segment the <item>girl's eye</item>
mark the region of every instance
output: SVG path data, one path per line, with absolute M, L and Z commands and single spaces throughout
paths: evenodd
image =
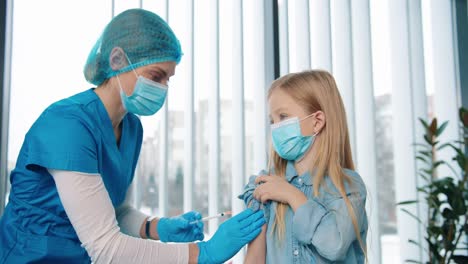
M 280 114 L 279 116 L 281 121 L 282 120 L 283 120 L 287 118 L 289 116 L 285 114 Z

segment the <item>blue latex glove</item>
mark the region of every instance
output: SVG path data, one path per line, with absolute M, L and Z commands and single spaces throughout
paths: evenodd
M 222 263 L 234 256 L 241 248 L 259 235 L 261 231 L 261 227 L 265 224 L 263 209 L 256 212 L 251 209 L 247 209 L 237 215 L 222 223 L 211 239 L 205 242 L 198 242 L 199 252 L 198 263 Z
M 191 211 L 179 216 L 168 218 L 164 217 L 160 219 L 157 225 L 157 231 L 161 242 L 191 242 L 197 240 L 204 240 L 203 228 L 204 224 L 201 220 L 201 214 L 195 211 Z M 190 223 L 195 221 L 195 223 Z

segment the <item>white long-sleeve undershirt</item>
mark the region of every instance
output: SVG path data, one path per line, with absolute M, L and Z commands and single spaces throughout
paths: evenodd
M 121 225 L 128 235 L 122 233 L 117 221 L 116 213 L 102 179 L 99 174 L 89 174 L 69 171 L 49 170 L 55 181 L 60 198 L 66 212 L 83 246 L 94 263 L 188 263 L 188 244 L 166 244 L 150 240 L 138 238 L 141 225 L 146 215 L 137 212 L 127 204 L 118 208 L 117 213 Z
M 149 216 L 143 213 L 136 209 L 132 206 L 133 202 L 133 194 L 135 185 L 134 187 L 133 183 L 128 189 L 124 202 L 120 206 L 115 209 L 117 221 L 121 231 L 125 234 L 131 236 L 135 237 L 140 238 L 140 231 L 141 225 L 145 219 L 149 217 Z

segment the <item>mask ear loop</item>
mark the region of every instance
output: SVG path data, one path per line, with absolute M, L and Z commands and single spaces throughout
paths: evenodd
M 313 113 L 309 115 L 301 119 L 300 118 L 300 122 L 301 122 L 306 119 L 307 119 L 315 114 L 316 113 Z M 318 131 L 311 136 L 316 137 L 321 131 L 320 130 Z
M 137 80 L 139 76 L 136 72 L 133 66 L 132 65 L 131 61 L 127 55 L 126 52 L 123 52 L 129 64 L 129 65 L 132 69 L 132 70 L 137 78 Z M 128 97 L 126 93 L 123 90 L 120 80 L 119 75 L 116 75 L 119 85 L 121 92 L 122 92 Z
M 301 123 L 304 119 L 305 120 L 309 118 L 315 114 L 316 113 L 313 113 L 299 120 Z
M 125 52 L 124 53 L 126 58 L 127 58 L 129 65 L 132 69 L 132 70 L 137 78 L 140 76 L 136 73 L 136 72 L 131 61 Z
M 116 75 L 119 86 L 121 91 L 123 92 L 122 86 L 118 75 Z

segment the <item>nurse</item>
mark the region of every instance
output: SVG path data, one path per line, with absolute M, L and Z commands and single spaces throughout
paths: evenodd
M 264 223 L 263 212 L 248 209 L 224 222 L 210 240 L 194 243 L 186 243 L 203 239 L 203 224 L 199 212 L 190 212 L 171 218 L 154 218 L 143 214 L 130 206 L 129 193 L 141 147 L 143 130 L 138 115 L 153 115 L 162 107 L 168 91 L 167 84 L 182 56 L 180 44 L 170 27 L 156 14 L 140 9 L 130 9 L 115 17 L 107 26 L 88 57 L 84 70 L 85 78 L 96 87 L 57 102 L 48 107 L 35 122 L 26 135 L 15 168 L 10 175 L 11 191 L 4 215 L 0 219 L 0 263 L 131 263 L 220 263 L 227 260 L 259 234 Z M 157 243 L 151 240 L 158 240 L 164 243 Z

